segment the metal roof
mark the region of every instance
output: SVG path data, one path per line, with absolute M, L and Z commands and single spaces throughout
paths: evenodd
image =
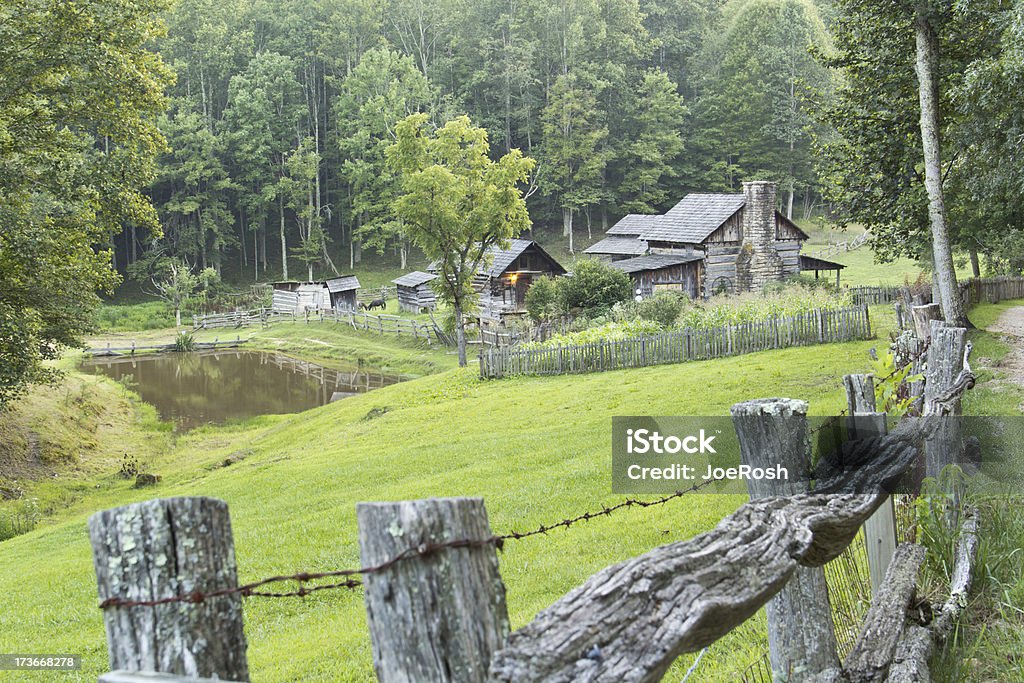
M 629 273 L 657 270 L 664 268 L 703 260 L 703 255 L 693 254 L 649 254 L 640 257 L 612 262 L 611 266 L 624 272 Z
M 614 225 L 605 233 L 608 235 L 631 236 L 637 236 L 643 233 L 644 230 L 654 225 L 660 216 L 655 215 L 635 214 L 627 214 Z
M 412 287 L 416 287 L 437 278 L 437 274 L 428 273 L 420 271 L 413 271 L 393 280 L 392 283 L 399 286 Z
M 355 275 L 348 275 L 326 280 L 326 287 L 331 294 L 335 293 L 359 289 L 360 285 Z
M 612 236 L 601 240 L 585 250 L 584 253 L 592 254 L 634 255 L 638 256 L 646 253 L 648 248 L 648 243 L 636 237 L 630 236 Z
M 697 244 L 701 243 L 745 205 L 744 194 L 720 194 L 690 193 L 664 215 L 656 217 L 657 221 L 639 233 L 642 240 L 652 241 Z

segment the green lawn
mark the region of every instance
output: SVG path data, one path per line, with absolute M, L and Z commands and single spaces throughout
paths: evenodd
M 483 496 L 495 530 L 522 529 L 619 500 L 610 493 L 610 417 L 633 414 L 725 414 L 731 403 L 759 396 L 788 395 L 810 400 L 813 413 L 830 414 L 843 405 L 841 374 L 867 369 L 867 349 L 877 342 L 858 342 L 748 355 L 738 358 L 582 376 L 482 382 L 472 368 L 450 371 L 376 391 L 296 416 L 264 418 L 229 428 L 200 430 L 179 438 L 168 450 L 152 452 L 149 468 L 164 477 L 159 489 L 138 491 L 110 471 L 89 480 L 96 489 L 70 506 L 53 524 L 4 543 L 0 550 L 0 590 L 10 596 L 0 617 L 0 651 L 75 651 L 88 656 L 83 677 L 93 676 L 104 667 L 104 640 L 84 523 L 87 512 L 160 495 L 209 495 L 231 504 L 242 581 L 302 569 L 332 568 L 358 565 L 354 508 L 356 502 L 454 495 Z M 517 626 L 602 567 L 669 541 L 686 538 L 710 527 L 741 502 L 737 497 L 698 495 L 658 509 L 625 513 L 562 533 L 509 545 L 501 555 L 512 620 Z M 247 601 L 245 614 L 255 680 L 368 680 L 372 674 L 362 601 L 358 594 L 332 592 L 298 601 Z M 702 664 L 702 671 L 726 674 L 754 659 L 763 646 L 762 625 L 756 619 L 719 644 Z M 231 453 L 245 458 L 231 467 L 218 466 Z M 24 575 L 32 573 L 31 589 L 25 590 Z M 300 327 L 288 337 L 313 334 Z
M 85 669 L 70 680 L 91 680 L 106 667 L 105 643 L 85 525 L 91 511 L 158 496 L 203 495 L 225 499 L 231 507 L 241 581 L 277 574 L 359 565 L 354 508 L 356 502 L 456 495 L 484 497 L 495 532 L 529 528 L 622 499 L 610 493 L 610 420 L 614 415 L 723 415 L 733 402 L 765 396 L 790 396 L 809 400 L 812 414 L 833 414 L 845 404 L 841 375 L 869 369 L 867 352 L 878 340 L 759 353 L 735 358 L 581 376 L 480 381 L 474 368 L 446 370 L 447 354 L 390 342 L 377 353 L 408 355 L 400 364 L 426 366 L 415 354 L 425 354 L 437 374 L 365 394 L 298 415 L 259 418 L 231 427 L 202 429 L 174 438 L 150 430 L 145 415 L 137 419 L 138 434 L 152 436 L 155 447 L 145 447 L 148 468 L 164 477 L 157 489 L 137 490 L 117 475 L 109 459 L 83 472 L 78 491 L 45 527 L 0 544 L 0 592 L 7 596 L 0 614 L 0 652 L 71 652 L 85 654 Z M 742 497 L 701 494 L 648 510 L 632 510 L 573 529 L 507 545 L 500 558 L 514 628 L 598 570 L 666 542 L 684 539 L 709 528 L 743 501 Z M 327 591 L 299 600 L 247 600 L 245 616 L 251 668 L 256 681 L 372 681 L 371 659 L 362 600 L 358 592 Z M 700 664 L 700 680 L 729 680 L 764 650 L 763 619 L 759 615 L 713 646 Z M 260 345 L 282 339 L 290 349 L 324 354 L 321 338 L 367 350 L 381 343 L 377 337 L 296 324 L 257 332 Z M 103 395 L 107 404 L 132 403 L 130 393 L 118 387 Z M 892 321 L 886 307 L 877 307 L 871 318 L 884 329 Z M 684 657 L 668 676 L 677 681 L 692 658 Z M 127 447 L 140 437 L 124 437 Z M 979 319 L 992 314 L 976 308 Z M 228 456 L 239 462 L 223 467 Z

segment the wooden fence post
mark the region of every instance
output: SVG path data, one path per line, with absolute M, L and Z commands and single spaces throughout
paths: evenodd
M 912 313 L 917 337 L 923 342 L 927 342 L 931 337 L 931 322 L 942 319 L 941 309 L 939 304 L 928 304 L 921 306 L 912 306 Z
M 365 597 L 376 673 L 381 683 L 430 681 L 436 683 L 482 683 L 486 681 L 491 655 L 504 645 L 509 629 L 504 586 L 500 577 L 495 545 L 489 543 L 474 547 L 449 548 L 403 560 L 380 572 L 365 574 Z M 482 498 L 450 498 L 384 503 L 360 503 L 357 508 L 362 566 L 376 566 L 412 548 L 457 539 L 487 540 L 492 536 Z
M 943 414 L 948 415 L 925 442 L 925 476 L 937 479 L 946 466 L 960 463 L 963 447 L 959 416 L 961 412 L 961 402 L 959 398 L 954 399 L 940 410 L 933 404 L 948 391 L 964 367 L 966 344 L 966 328 L 947 327 L 943 321 L 932 321 L 930 329 L 931 341 L 927 355 L 927 370 L 924 395 L 924 414 Z M 952 498 L 949 520 L 951 524 L 956 522 L 961 494 L 958 486 L 947 492 Z
M 146 601 L 237 587 L 237 572 L 227 503 L 212 498 L 183 497 L 146 501 L 96 513 L 88 519 L 100 600 L 115 598 L 134 601 Z M 104 612 L 111 670 L 157 672 L 230 681 L 249 681 L 240 595 L 236 593 L 194 602 L 185 601 L 154 606 L 108 607 Z
M 798 567 L 787 584 L 766 606 L 768 622 L 770 659 L 775 676 L 790 683 L 800 683 L 830 671 L 838 671 L 839 665 L 832 613 L 823 567 Z M 751 500 L 804 493 L 808 490 L 807 472 L 809 465 L 806 416 L 808 405 L 805 401 L 779 398 L 749 401 L 733 405 L 731 411 L 739 440 L 742 462 L 753 467 L 774 467 L 780 464 L 789 471 L 789 480 L 748 480 L 747 485 Z
M 877 595 L 896 550 L 897 541 L 893 498 L 889 497 L 864 524 L 865 544 L 873 596 Z M 874 377 L 869 374 L 844 375 L 844 384 L 848 395 L 849 431 L 851 440 L 861 440 L 884 436 L 888 432 L 885 412 L 876 412 Z

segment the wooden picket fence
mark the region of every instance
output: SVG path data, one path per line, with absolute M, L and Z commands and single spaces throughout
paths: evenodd
M 449 346 L 454 345 L 453 340 L 434 325 L 407 318 L 385 314 L 377 315 L 361 311 L 348 311 L 326 310 L 295 313 L 259 309 L 258 310 L 200 316 L 193 316 L 193 329 L 208 329 L 228 327 L 235 328 L 256 325 L 268 326 L 278 322 L 336 322 L 350 325 L 353 329 L 426 341 L 428 345 L 438 343 Z
M 588 344 L 531 349 L 498 347 L 482 348 L 479 356 L 481 378 L 498 378 L 517 375 L 560 375 L 642 367 L 716 358 L 796 346 L 867 339 L 872 335 L 868 306 L 860 306 L 834 310 L 820 309 L 803 314 L 770 318 L 764 321 L 711 328 L 692 328 L 618 341 L 605 341 Z
M 960 293 L 967 308 L 980 303 L 997 303 L 1001 301 L 1024 298 L 1024 277 L 1014 276 L 1001 276 L 990 278 L 970 278 L 960 283 Z
M 966 330 L 932 323 L 921 418 L 905 418 L 889 433 L 884 413 L 858 411 L 857 400 L 874 400 L 871 376 L 850 376 L 850 436 L 839 462 L 817 462 L 815 491 L 778 480 L 747 481 L 751 499 L 709 531 L 602 569 L 512 633 L 497 552 L 504 542 L 543 535 L 563 522 L 523 534 L 493 535 L 482 499 L 457 498 L 368 503 L 356 506 L 362 568 L 274 577 L 239 586 L 228 504 L 210 498 L 169 498 L 136 503 L 92 515 L 89 526 L 112 673 L 100 676 L 101 683 L 131 683 L 145 681 L 250 680 L 241 604 L 245 596 L 300 597 L 317 590 L 363 587 L 376 675 L 381 682 L 432 681 L 453 683 L 658 682 L 681 654 L 705 649 L 766 606 L 772 674 L 793 683 L 888 680 L 897 683 L 925 680 L 932 644 L 947 636 L 966 602 L 977 539 L 977 520 L 968 514 L 957 542 L 948 601 L 910 611 L 925 550 L 907 543 L 891 551 L 854 644 L 841 655 L 831 624 L 831 606 L 823 566 L 840 555 L 891 500 L 884 486 L 900 479 L 923 458 L 928 476 L 958 458 L 943 419 L 958 412 L 961 397 L 975 382 L 967 362 Z M 784 466 L 800 473 L 811 466 L 806 401 L 774 398 L 741 402 L 731 408 L 743 464 L 752 467 Z M 299 582 L 299 591 L 267 592 L 273 582 Z M 610 507 L 596 514 L 576 516 L 576 521 L 615 512 Z M 930 623 L 913 615 L 935 615 Z
M 856 305 L 878 305 L 891 303 L 900 299 L 902 287 L 898 286 L 857 286 L 855 287 L 850 287 L 849 291 L 852 297 L 852 302 Z

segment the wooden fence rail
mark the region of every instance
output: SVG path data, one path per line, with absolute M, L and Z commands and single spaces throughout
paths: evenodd
M 531 349 L 492 347 L 480 351 L 480 372 L 482 378 L 497 378 L 516 375 L 560 375 L 640 367 L 722 357 L 795 346 L 866 339 L 871 337 L 871 325 L 867 306 L 833 310 L 816 310 L 805 314 L 774 318 L 762 322 L 741 324 L 712 328 L 687 329 L 618 341 L 609 341 L 578 345 Z
M 857 286 L 855 287 L 850 287 L 849 291 L 852 297 L 852 302 L 856 305 L 875 305 L 891 303 L 900 299 L 902 287 L 896 286 Z
M 434 325 L 407 318 L 385 314 L 377 315 L 361 311 L 344 311 L 330 310 L 307 312 L 301 314 L 280 312 L 266 309 L 202 316 L 193 316 L 193 329 L 208 329 L 226 327 L 242 327 L 256 325 L 266 326 L 279 322 L 322 322 L 329 321 L 348 324 L 355 329 L 410 338 L 425 341 L 429 344 L 436 343 L 453 346 L 452 340 Z
M 357 301 L 360 303 L 368 303 L 375 300 L 382 299 L 386 301 L 397 297 L 397 286 L 392 285 L 388 285 L 377 288 L 362 288 L 357 291 Z

